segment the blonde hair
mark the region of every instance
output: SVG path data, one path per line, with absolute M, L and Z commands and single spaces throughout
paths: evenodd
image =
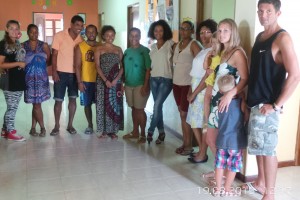
M 212 45 L 213 49 L 212 47 L 212 52 L 214 56 L 222 54 L 221 53 L 221 44 L 218 39 L 218 33 L 217 31 L 213 33 L 211 39 L 211 44 L 215 43 L 215 45 Z M 214 39 L 214 43 L 213 41 Z
M 237 26 L 234 20 L 233 20 L 229 18 L 225 18 L 219 22 L 218 27 L 222 24 L 227 24 L 229 25 L 231 29 L 231 33 L 229 43 L 229 48 L 223 53 L 225 54 L 229 53 L 231 50 L 239 46 L 240 46 L 241 41 L 240 38 Z M 224 46 L 222 43 L 222 46 L 221 51 L 224 50 Z
M 219 89 L 220 92 L 225 93 L 231 90 L 235 87 L 235 79 L 232 75 L 226 74 L 228 75 L 221 76 L 218 80 L 217 82 Z

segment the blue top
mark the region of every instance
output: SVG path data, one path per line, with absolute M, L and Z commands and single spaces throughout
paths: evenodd
M 247 147 L 247 135 L 246 130 L 244 124 L 244 119 L 243 114 L 241 110 L 241 99 L 232 99 L 228 109 L 228 112 L 218 113 L 219 117 L 219 130 L 217 138 L 216 145 L 218 149 L 224 149 L 237 150 L 242 149 Z

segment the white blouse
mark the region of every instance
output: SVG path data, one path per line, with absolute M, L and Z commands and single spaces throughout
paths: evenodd
M 156 43 L 151 46 L 151 49 L 149 54 L 151 59 L 151 76 L 154 77 L 160 77 L 172 79 L 172 70 L 173 72 L 172 65 L 172 58 L 173 52 L 172 47 L 174 43 L 172 40 L 169 40 L 164 43 L 164 45 L 159 49 L 158 50 L 157 45 Z

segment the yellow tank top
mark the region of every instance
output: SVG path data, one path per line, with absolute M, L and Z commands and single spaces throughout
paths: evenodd
M 213 57 L 212 56 L 212 61 L 210 67 L 210 69 L 215 70 L 215 68 L 219 65 L 221 60 L 221 56 L 217 55 Z M 215 77 L 215 72 L 212 73 L 206 78 L 205 83 L 208 85 L 212 86 L 214 85 Z
M 79 44 L 80 51 L 81 49 L 82 59 L 82 68 L 81 77 L 82 81 L 87 82 L 96 82 L 96 78 L 97 74 L 96 67 L 94 60 L 94 52 L 96 48 L 89 45 L 84 41 Z

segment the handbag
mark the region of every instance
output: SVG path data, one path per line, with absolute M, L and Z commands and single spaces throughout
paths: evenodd
M 0 75 L 0 89 L 4 90 L 8 90 L 9 82 L 9 78 L 8 73 L 6 70 L 3 74 L 3 71 Z

